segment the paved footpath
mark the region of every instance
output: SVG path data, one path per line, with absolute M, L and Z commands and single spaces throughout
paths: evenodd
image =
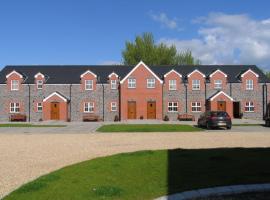
M 122 152 L 128 152 L 151 149 L 162 149 L 185 148 L 191 149 L 196 148 L 240 147 L 270 147 L 270 132 L 249 132 L 245 133 L 241 132 L 211 131 L 212 132 L 180 133 L 96 133 L 82 134 L 78 133 L 70 134 L 61 133 L 57 134 L 42 134 L 26 133 L 0 134 L 0 198 L 23 184 L 40 176 L 65 166 L 82 161 L 102 156 L 110 155 Z

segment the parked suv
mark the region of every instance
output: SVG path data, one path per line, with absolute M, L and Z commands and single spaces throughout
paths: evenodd
M 266 114 L 264 118 L 265 120 L 265 125 L 266 127 L 270 127 L 270 102 L 267 106 Z
M 223 111 L 207 111 L 200 116 L 198 120 L 198 126 L 201 127 L 205 127 L 208 129 L 223 127 L 229 129 L 231 129 L 232 124 L 231 122 L 231 118 L 228 114 L 227 112 Z

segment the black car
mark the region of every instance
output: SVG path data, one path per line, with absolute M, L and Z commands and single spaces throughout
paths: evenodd
M 208 129 L 224 127 L 224 128 L 231 129 L 232 124 L 231 122 L 231 118 L 228 114 L 227 112 L 223 111 L 207 111 L 200 116 L 198 120 L 198 126 L 201 127 L 205 127 Z

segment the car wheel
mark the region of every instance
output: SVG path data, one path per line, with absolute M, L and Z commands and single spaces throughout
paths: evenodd
M 212 128 L 209 122 L 207 122 L 206 127 L 208 130 L 212 129 Z
M 227 129 L 230 130 L 231 128 L 231 126 L 227 126 Z

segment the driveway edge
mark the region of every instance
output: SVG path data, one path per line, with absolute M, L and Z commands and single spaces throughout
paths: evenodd
M 202 198 L 212 196 L 218 196 L 229 195 L 245 193 L 250 192 L 256 192 L 269 191 L 270 189 L 270 183 L 267 183 L 263 184 L 258 184 L 238 185 L 224 186 L 208 188 L 194 190 L 188 191 L 183 192 L 170 195 L 163 196 L 155 199 L 156 200 L 187 200 L 195 198 Z

